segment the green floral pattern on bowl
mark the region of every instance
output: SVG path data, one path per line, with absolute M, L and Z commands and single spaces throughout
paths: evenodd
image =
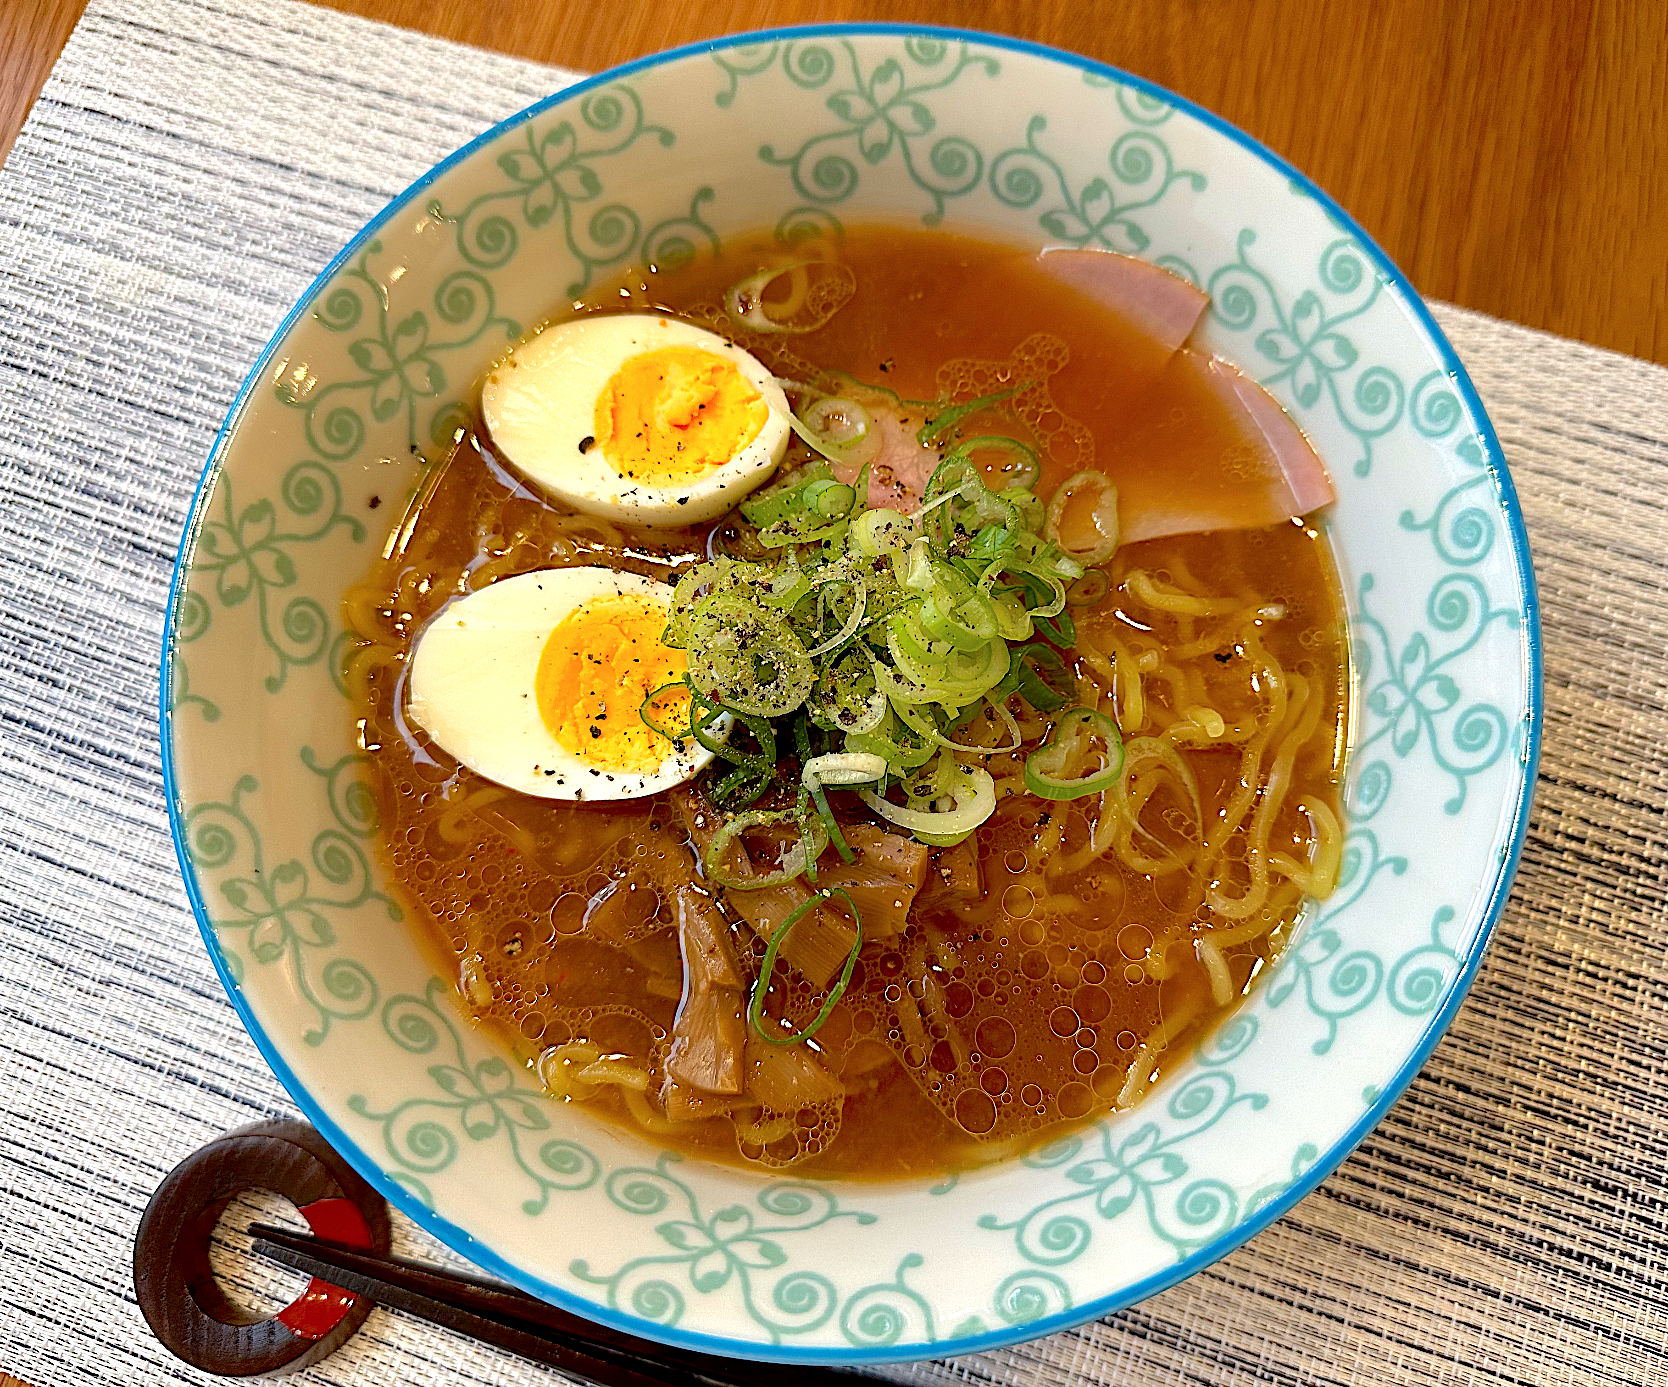
M 1147 1294 L 1223 1253 L 1313 1185 L 1370 1126 L 1434 1044 L 1473 972 L 1516 861 L 1538 737 L 1538 634 L 1522 527 L 1493 435 L 1451 353 L 1406 284 L 1310 185 L 1214 119 L 1104 68 L 1000 39 L 884 27 L 791 31 L 664 56 L 582 85 L 491 132 L 396 201 L 331 267 L 258 363 L 216 447 L 184 541 L 170 617 L 163 733 L 172 811 L 188 886 L 229 992 L 267 1056 L 314 1120 L 425 1225 L 483 1264 L 582 1312 L 678 1342 L 782 1358 L 867 1361 L 969 1351 L 1056 1328 Z M 1247 1005 L 1144 1105 L 1016 1160 L 934 1183 L 857 1186 L 772 1178 L 680 1160 L 545 1097 L 522 1069 L 468 1022 L 405 929 L 372 849 L 377 824 L 342 687 L 340 602 L 423 469 L 449 446 L 470 383 L 506 344 L 606 273 L 636 262 L 669 265 L 764 225 L 781 238 L 882 218 L 979 231 L 1020 244 L 1095 245 L 1150 258 L 1210 290 L 1207 341 L 1275 392 L 1329 461 L 1341 498 L 1328 523 L 1346 576 L 1359 690 L 1343 879 Z

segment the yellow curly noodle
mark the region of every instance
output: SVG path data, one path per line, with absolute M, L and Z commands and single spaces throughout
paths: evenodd
M 1124 738 L 1124 763 L 1102 794 L 1043 801 L 1026 787 L 1025 759 L 1052 736 L 1056 718 L 1017 698 L 979 712 L 953 735 L 996 782 L 996 812 L 959 847 L 933 850 L 902 926 L 868 932 L 850 987 L 808 1044 L 745 1043 L 741 1093 L 707 1094 L 670 1082 L 667 1066 L 686 986 L 676 904 L 693 884 L 718 912 L 736 971 L 751 988 L 771 930 L 805 895 L 797 886 L 744 896 L 701 877 L 684 791 L 611 806 L 532 799 L 477 777 L 427 740 L 403 715 L 403 674 L 417 633 L 447 601 L 514 574 L 552 565 L 601 564 L 670 579 L 715 548 L 764 555 L 745 526 L 639 533 L 553 505 L 500 463 L 477 431 L 426 473 L 371 570 L 342 602 L 349 643 L 342 670 L 379 798 L 381 851 L 425 943 L 469 1010 L 508 1041 L 548 1093 L 664 1146 L 759 1168 L 851 1176 L 925 1175 L 1005 1158 L 1070 1124 L 1137 1101 L 1232 1008 L 1338 874 L 1343 831 L 1338 809 L 1347 690 L 1347 652 L 1335 578 L 1323 538 L 1298 525 L 1129 545 L 1071 588 L 1076 641 L 1054 678 L 1071 703 L 1111 716 Z M 1001 306 L 960 302 L 940 266 L 956 262 L 971 280 L 1005 251 L 918 230 L 847 228 L 843 241 L 740 241 L 684 270 L 601 285 L 584 309 L 661 307 L 718 328 L 784 377 L 867 399 L 966 401 L 1011 391 L 966 421 L 975 432 L 1030 432 L 1044 456 L 1040 491 L 1095 464 L 1095 440 L 1123 429 L 1071 367 L 1077 308 L 1041 282 Z M 826 1001 L 829 978 L 806 976 L 787 954 L 774 972 L 767 1012 L 790 1031 L 808 1026 Z M 811 916 L 804 966 L 843 952 L 845 917 Z M 1095 774 L 1104 748 L 1083 737 L 1062 776 Z M 784 846 L 758 830 L 742 837 L 755 866 L 774 862 Z M 848 824 L 868 814 L 837 792 L 834 809 Z M 752 277 L 764 304 L 728 292 Z
M 1078 896 L 1051 887 L 1078 882 L 1110 853 L 1132 874 L 1184 883 L 1168 901 L 1176 919 L 1153 937 L 1138 966 L 1156 982 L 1174 979 L 1183 969 L 1198 970 L 1217 1009 L 1236 1001 L 1252 968 L 1232 968 L 1231 957 L 1256 959 L 1256 942 L 1291 927 L 1301 907 L 1302 892 L 1325 895 L 1334 883 L 1340 846 L 1338 817 L 1321 794 L 1295 806 L 1309 826 L 1302 854 L 1270 851 L 1275 828 L 1293 816 L 1289 796 L 1300 751 L 1313 747 L 1322 712 L 1336 716 L 1342 676 L 1335 670 L 1331 701 L 1269 652 L 1261 633 L 1285 614 L 1255 586 L 1228 593 L 1201 585 L 1178 559 L 1165 580 L 1137 566 L 1122 573 L 1118 589 L 1132 624 L 1085 626 L 1078 645 L 1078 702 L 1113 714 L 1126 735 L 1124 771 L 1112 790 L 1083 807 L 1076 849 L 1060 852 L 1071 811 L 1036 830 L 1015 866 L 1022 871 L 1009 891 L 1023 894 L 1024 908 L 1068 915 L 1083 904 Z M 1137 1098 L 1166 1053 L 1172 1053 L 1201 1008 L 1188 1003 L 1169 1012 L 1139 1043 L 1118 1101 Z M 1235 747 L 1237 775 L 1207 814 L 1188 748 L 1208 749 L 1217 757 Z M 1003 812 L 1027 813 L 1017 756 L 999 780 Z M 1212 655 L 1232 649 L 1241 671 L 1230 687 Z M 1270 875 L 1285 877 L 1296 889 L 1271 894 Z M 1191 958 L 1175 950 L 1185 941 Z

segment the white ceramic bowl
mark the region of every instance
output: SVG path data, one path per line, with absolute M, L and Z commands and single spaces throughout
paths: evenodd
M 1295 171 L 1220 120 L 1141 81 L 1085 60 L 1001 38 L 862 25 L 775 32 L 663 54 L 584 82 L 489 131 L 396 198 L 326 269 L 256 363 L 216 443 L 183 540 L 169 616 L 162 720 L 171 809 L 186 883 L 215 963 L 249 1031 L 308 1117 L 402 1210 L 480 1265 L 577 1312 L 673 1343 L 785 1360 L 859 1362 L 966 1353 L 1054 1330 L 1128 1304 L 1208 1264 L 1292 1206 L 1359 1142 L 1420 1066 L 1463 997 L 1507 890 L 1525 825 L 1540 729 L 1538 631 L 1525 533 L 1497 442 L 1461 366 L 1411 287 L 1340 209 Z M 876 219 L 977 230 L 1014 243 L 1096 245 L 1148 257 L 1209 289 L 1208 345 L 1269 385 L 1318 446 L 1340 491 L 1328 524 L 1345 577 L 1358 681 L 1345 879 L 1237 1016 L 1143 1104 L 1028 1157 L 939 1184 L 848 1184 L 778 1179 L 677 1159 L 543 1096 L 514 1062 L 470 1027 L 400 921 L 373 853 L 374 815 L 339 682 L 340 596 L 361 575 L 423 463 L 442 454 L 462 398 L 492 356 L 571 294 L 637 259 L 668 260 L 753 228 Z

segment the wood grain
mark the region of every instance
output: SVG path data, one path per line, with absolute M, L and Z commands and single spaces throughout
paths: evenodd
M 523 0 L 323 0 L 332 7 L 535 59 L 592 70 L 676 44 L 743 29 L 814 20 L 915 19 L 985 28 L 1074 49 L 1146 76 L 1217 111 L 1285 155 L 1335 195 L 1410 275 L 1422 293 L 1668 364 L 1668 0 L 1388 0 L 1373 4 L 1327 0 L 759 0 Z M 4 150 L 78 10 L 79 0 L 0 0 L 0 151 Z
M 84 8 L 85 0 L 0 0 L 0 164 L 3 162 L 56 57 Z M 10 1386 L 1 1378 L 0 1387 Z

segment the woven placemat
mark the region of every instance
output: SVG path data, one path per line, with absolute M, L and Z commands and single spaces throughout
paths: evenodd
M 149 1192 L 180 1156 L 223 1130 L 289 1107 L 213 979 L 179 882 L 163 805 L 154 707 L 158 648 L 170 568 L 192 485 L 242 375 L 290 304 L 349 235 L 433 160 L 572 75 L 456 47 L 282 0 L 97 0 L 74 35 L 0 178 L 0 1365 L 39 1386 L 196 1380 L 151 1339 L 131 1298 L 130 1239 Z M 1288 1217 L 1204 1274 L 1106 1321 L 981 1358 L 889 1370 L 900 1381 L 1056 1384 L 1668 1383 L 1668 824 L 1668 371 L 1452 309 L 1438 313 L 1486 400 L 1520 487 L 1545 602 L 1547 722 L 1539 798 L 1516 890 L 1467 1006 L 1419 1079 L 1352 1159 Z M 379 1312 L 355 1341 L 303 1380 L 361 1384 L 538 1383 L 550 1375 L 490 1350 Z M 233 1255 L 251 1295 L 276 1289 Z M 405 1227 L 405 1251 L 445 1255 Z

